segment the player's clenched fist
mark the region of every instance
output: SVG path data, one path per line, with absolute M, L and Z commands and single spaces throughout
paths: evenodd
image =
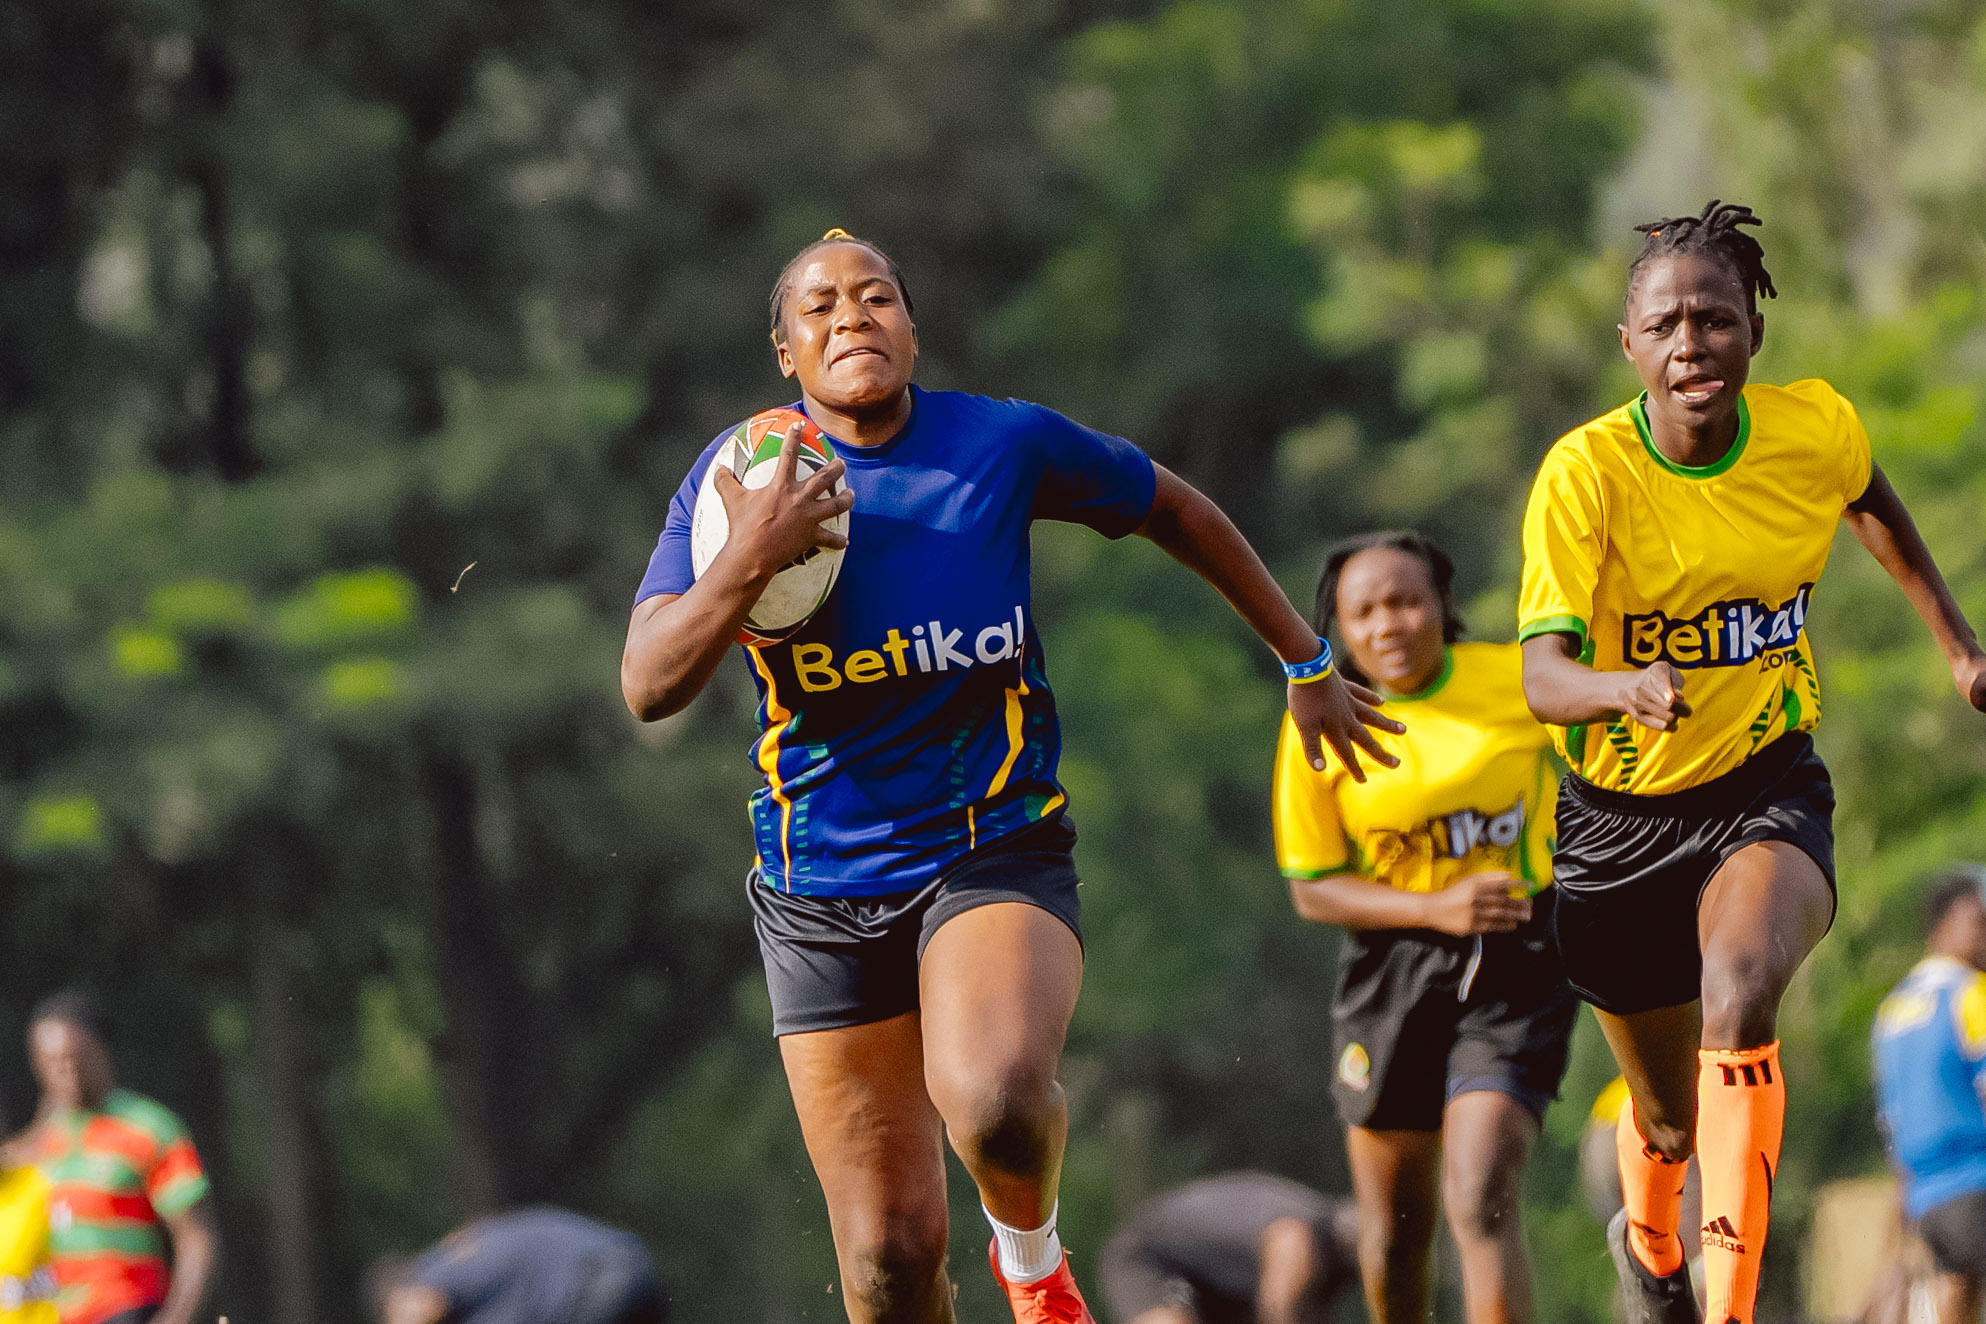
M 1499 869 L 1467 875 L 1428 897 L 1428 927 L 1459 936 L 1512 931 L 1531 917 L 1532 901 L 1514 890 L 1519 886 L 1511 874 Z
M 1642 725 L 1658 731 L 1673 731 L 1680 719 L 1691 715 L 1692 709 L 1683 697 L 1684 681 L 1682 674 L 1671 664 L 1659 661 L 1638 672 L 1625 673 L 1624 692 L 1620 706 L 1623 713 Z

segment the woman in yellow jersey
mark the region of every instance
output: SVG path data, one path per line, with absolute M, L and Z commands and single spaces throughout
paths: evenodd
M 1348 930 L 1333 1013 L 1339 1106 L 1360 1210 L 1360 1262 L 1370 1313 L 1377 1324 L 1416 1324 L 1426 1316 L 1429 1253 L 1441 1202 L 1460 1250 L 1467 1317 L 1478 1324 L 1530 1318 L 1530 1288 L 1518 1213 L 1522 1173 L 1547 1105 L 1557 1094 L 1576 1006 L 1549 940 L 1552 811 L 1558 778 L 1547 733 L 1526 709 L 1516 646 L 1459 642 L 1449 558 L 1416 534 L 1389 533 L 1348 540 L 1328 554 L 1314 621 L 1321 636 L 1336 624 L 1345 644 L 1346 673 L 1385 690 L 1408 730 L 1380 738 L 1400 767 L 1361 784 L 1336 767 L 1317 772 L 1286 721 L 1278 754 L 1274 811 L 1278 857 L 1299 915 Z
M 1986 706 L 1986 659 L 1901 502 L 1873 460 L 1855 408 L 1823 381 L 1746 385 L 1765 328 L 1756 296 L 1774 294 L 1748 208 L 1711 203 L 1701 214 L 1644 224 L 1645 244 L 1629 270 L 1620 342 L 1646 388 L 1639 398 L 1561 438 L 1544 461 L 1526 512 L 1520 621 L 1526 695 L 1573 767 L 1558 807 L 1557 934 L 1569 979 L 1595 1009 L 1633 1095 L 1617 1133 L 1626 1208 L 1609 1233 L 1632 1324 L 1696 1320 L 1677 1232 L 1683 1164 L 1694 1149 L 1700 1159 L 1708 1317 L 1750 1324 L 1786 1105 L 1776 1039 L 1776 1007 L 1796 968 L 1829 927 L 1835 907 L 1829 777 L 1808 735 L 1820 716 L 1818 683 L 1804 623 L 1838 523 L 1844 521 L 1902 588 L 1943 649 L 1959 689 L 1975 707 Z
M 0 1324 L 57 1324 L 54 1275 L 49 1263 L 50 1185 L 16 1145 L 0 1145 Z

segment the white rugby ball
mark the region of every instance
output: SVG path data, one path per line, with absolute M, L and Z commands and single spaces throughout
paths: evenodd
M 729 519 L 712 476 L 719 465 L 729 469 L 748 490 L 769 485 L 777 472 L 779 451 L 787 428 L 796 421 L 805 425 L 795 477 L 802 482 L 833 460 L 833 446 L 805 416 L 789 408 L 761 412 L 739 426 L 719 448 L 698 490 L 691 523 L 692 572 L 700 578 L 728 540 Z M 815 547 L 775 574 L 747 616 L 738 641 L 747 645 L 773 643 L 799 630 L 824 603 L 837 580 L 845 550 Z M 846 512 L 822 522 L 824 527 L 846 537 L 850 521 Z M 837 479 L 834 492 L 846 491 L 846 479 Z

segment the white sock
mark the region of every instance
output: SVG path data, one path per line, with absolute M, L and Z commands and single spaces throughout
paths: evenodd
M 1040 1227 L 1028 1230 L 1016 1229 L 1003 1224 L 981 1206 L 995 1237 L 1002 1276 L 1009 1282 L 1019 1284 L 1036 1282 L 1052 1274 L 1062 1262 L 1063 1250 L 1055 1228 L 1059 1201 Z

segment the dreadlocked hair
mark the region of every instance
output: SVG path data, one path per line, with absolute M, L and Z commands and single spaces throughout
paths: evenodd
M 1686 252 L 1713 257 L 1730 264 L 1744 287 L 1748 311 L 1756 311 L 1758 296 L 1776 297 L 1776 290 L 1763 262 L 1763 249 L 1757 239 L 1741 230 L 1740 226 L 1762 226 L 1763 222 L 1748 206 L 1711 200 L 1698 215 L 1660 219 L 1634 227 L 1647 237 L 1641 250 L 1629 267 L 1628 294 L 1631 298 L 1642 267 L 1654 258 Z
M 906 313 L 915 313 L 904 276 L 895 261 L 874 242 L 853 235 L 838 226 L 827 231 L 821 238 L 803 247 L 782 269 L 772 289 L 769 300 L 770 336 L 775 345 L 782 343 L 781 327 L 791 276 L 804 259 L 818 250 L 832 244 L 853 244 L 867 249 L 883 261 L 902 299 Z
M 1459 640 L 1465 627 L 1455 604 L 1453 592 L 1454 565 L 1448 555 L 1423 535 L 1413 530 L 1392 530 L 1352 536 L 1335 543 L 1327 551 L 1314 602 L 1312 625 L 1321 639 L 1330 635 L 1336 616 L 1338 587 L 1345 565 L 1360 552 L 1380 548 L 1403 551 L 1425 564 L 1441 607 L 1443 643 L 1450 644 Z M 1369 682 L 1355 665 L 1346 649 L 1340 652 L 1339 670 L 1361 685 Z

